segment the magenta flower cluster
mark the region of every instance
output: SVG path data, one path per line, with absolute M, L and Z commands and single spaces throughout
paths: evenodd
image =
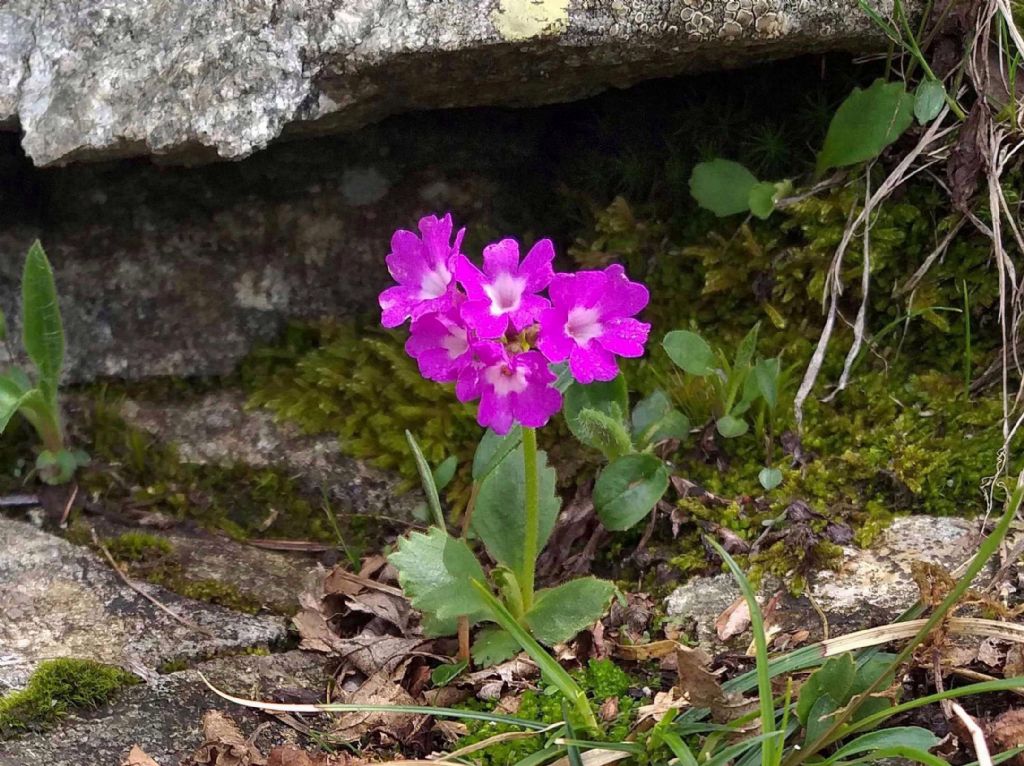
M 521 259 L 519 243 L 510 237 L 484 247 L 482 270 L 461 252 L 464 228 L 454 234 L 451 215 L 424 217 L 419 222 L 419 234 L 401 229 L 394 233 L 386 265 L 397 283 L 379 295 L 383 326 L 391 328 L 412 320 L 406 351 L 416 360 L 423 377 L 439 382 L 454 382 L 457 398 L 465 403 L 479 399 L 478 422 L 500 434 L 506 434 L 516 422 L 527 427 L 542 427 L 561 407 L 562 399 L 549 364 L 567 362 L 574 379 L 582 383 L 612 380 L 618 373 L 615 356 L 641 357 L 651 326 L 633 317 L 649 303 L 648 290 L 641 284 L 629 281 L 622 267 L 614 264 L 603 270 L 555 274 L 552 264 L 555 256 L 552 241 L 543 238 Z

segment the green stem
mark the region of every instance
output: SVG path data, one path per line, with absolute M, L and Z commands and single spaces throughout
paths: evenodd
M 522 569 L 519 576 L 519 581 L 524 611 L 528 612 L 533 606 L 535 583 L 535 571 L 539 541 L 539 494 L 537 464 L 537 448 L 536 433 L 534 429 L 522 427 L 522 438 L 524 461 L 525 491 L 525 523 L 522 554 Z
M 542 676 L 559 690 L 569 703 L 574 706 L 584 727 L 590 732 L 600 732 L 601 730 L 585 693 L 549 652 L 541 646 L 484 584 L 476 580 L 470 580 L 471 584 L 476 590 L 496 623 L 513 637 L 541 670 Z

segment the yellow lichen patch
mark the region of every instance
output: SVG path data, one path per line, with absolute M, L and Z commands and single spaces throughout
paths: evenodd
M 491 12 L 491 19 L 499 35 L 507 41 L 519 41 L 546 35 L 556 35 L 564 31 L 568 23 L 568 0 L 499 0 L 498 7 Z

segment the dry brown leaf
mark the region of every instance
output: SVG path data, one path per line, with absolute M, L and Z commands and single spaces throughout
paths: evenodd
M 663 658 L 674 653 L 679 644 L 676 640 L 660 640 L 644 644 L 629 644 L 625 645 L 619 644 L 614 646 L 614 653 L 616 657 L 631 661 L 643 661 Z
M 810 636 L 810 632 L 804 628 L 790 633 L 783 633 L 777 636 L 773 643 L 774 650 L 781 652 L 786 652 L 796 648 L 806 642 Z
M 329 732 L 331 739 L 338 742 L 354 742 L 373 732 L 381 735 L 392 743 L 402 743 L 415 730 L 416 721 L 424 716 L 371 711 L 347 713 L 336 716 Z M 372 675 L 358 690 L 340 696 L 336 701 L 344 703 L 356 703 L 372 705 L 413 705 L 417 702 L 385 672 Z
M 742 634 L 750 625 L 750 612 L 749 607 L 744 597 L 740 596 L 718 616 L 715 622 L 715 627 L 719 640 L 724 642 L 733 637 Z
M 1014 643 L 1011 645 L 1007 652 L 1003 672 L 1004 677 L 1018 677 L 1024 674 L 1024 645 Z
M 122 762 L 121 766 L 159 766 L 155 760 L 154 760 L 137 745 L 134 745 L 126 757 Z
M 610 722 L 619 716 L 619 698 L 614 696 L 606 699 L 600 708 L 598 714 L 601 720 L 605 722 Z
M 1003 751 L 1024 745 L 1024 709 L 1012 709 L 1002 714 L 987 725 L 987 734 L 998 751 Z M 1019 754 L 1008 762 L 1014 766 L 1024 766 L 1024 754 Z
M 643 729 L 659 721 L 671 710 L 676 710 L 691 706 L 688 697 L 675 688 L 665 691 L 656 693 L 652 703 L 638 707 L 637 727 Z
M 365 762 L 361 759 L 343 753 L 333 754 L 326 754 L 322 753 L 312 754 L 293 744 L 286 744 L 272 749 L 268 757 L 267 766 L 356 766 Z
M 723 690 L 717 676 L 708 669 L 710 658 L 702 650 L 679 645 L 676 651 L 676 659 L 679 688 L 687 700 L 695 707 L 706 707 L 711 709 L 713 719 L 720 723 L 730 720 L 753 708 L 758 703 L 747 699 L 736 693 L 728 693 Z
M 206 766 L 265 766 L 267 760 L 246 739 L 232 720 L 221 711 L 211 710 L 204 715 L 202 723 L 204 742 L 191 757 L 191 764 Z
M 996 668 L 1003 666 L 1006 654 L 998 645 L 998 640 L 991 638 L 987 638 L 981 642 L 978 648 L 977 656 L 978 660 L 989 667 Z

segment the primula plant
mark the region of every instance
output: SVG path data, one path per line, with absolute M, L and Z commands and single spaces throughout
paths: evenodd
M 25 263 L 22 282 L 22 339 L 24 350 L 36 369 L 34 376 L 14 365 L 13 353 L 9 355 L 13 364 L 7 369 L 0 369 L 0 433 L 4 432 L 15 415 L 20 413 L 31 425 L 43 443 L 36 460 L 36 468 L 41 478 L 48 483 L 57 484 L 69 481 L 78 467 L 88 461 L 83 452 L 66 449 L 59 399 L 59 384 L 64 358 L 64 335 L 53 272 L 41 245 L 37 240 L 30 248 Z M 6 343 L 6 323 L 0 317 L 0 341 Z
M 584 694 L 543 648 L 565 641 L 602 616 L 617 589 L 610 583 L 590 576 L 538 591 L 535 585 L 536 560 L 553 530 L 560 505 L 555 489 L 555 473 L 538 447 L 536 432 L 563 408 L 566 389 L 574 402 L 593 386 L 622 386 L 615 357 L 641 357 L 651 326 L 634 318 L 649 302 L 647 288 L 629 280 L 621 266 L 566 274 L 553 272 L 554 248 L 550 240 L 540 240 L 522 258 L 518 242 L 507 238 L 484 248 L 482 270 L 460 251 L 464 231 L 453 232 L 452 217 L 425 217 L 419 223 L 419 234 L 401 229 L 394 234 L 386 264 L 398 284 L 380 294 L 383 326 L 392 328 L 411 320 L 407 351 L 416 360 L 423 376 L 439 383 L 454 383 L 455 394 L 461 402 L 478 401 L 478 423 L 489 429 L 482 437 L 473 465 L 474 499 L 469 510 L 472 530 L 496 565 L 487 573 L 466 541 L 449 534 L 438 502 L 435 478 L 410 437 L 436 524 L 427 534 L 414 533 L 401 541 L 390 559 L 411 602 L 424 613 L 426 630 L 440 635 L 454 633 L 460 617 L 472 624 L 490 622 L 478 632 L 472 655 L 479 663 L 498 662 L 523 648 L 574 705 L 585 726 L 597 726 Z M 625 398 L 615 418 L 625 417 Z M 577 405 L 576 420 L 583 410 L 598 411 Z

